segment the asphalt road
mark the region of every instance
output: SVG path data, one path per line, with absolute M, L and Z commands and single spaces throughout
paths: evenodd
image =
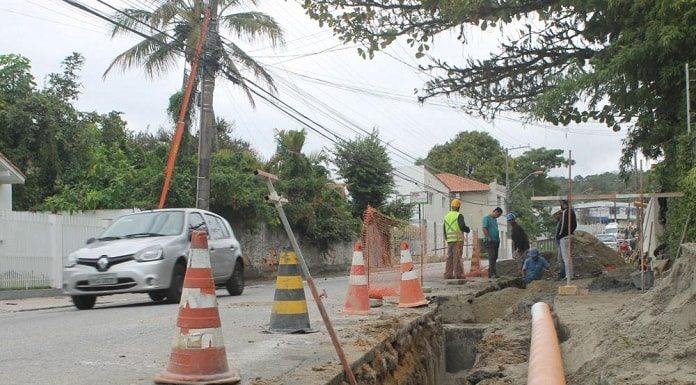
M 145 294 L 126 296 L 124 300 L 114 296 L 100 298 L 93 310 L 84 311 L 68 308 L 0 313 L 0 384 L 119 384 L 151 384 L 153 376 L 165 369 L 168 363 L 173 337 L 178 330 L 176 324 L 178 305 L 154 303 Z M 218 302 L 229 365 L 241 370 L 243 382 L 259 377 L 268 378 L 280 376 L 285 372 L 311 360 L 329 360 L 335 357 L 324 349 L 329 337 L 324 332 L 319 315 L 310 293 L 306 288 L 311 323 L 319 332 L 306 335 L 280 335 L 263 333 L 269 322 L 275 282 L 247 287 L 243 295 L 235 297 L 230 296 L 223 290 L 218 290 Z M 315 279 L 320 292 L 324 289 L 329 297 L 323 301 L 332 314 L 337 314 L 342 306 L 347 287 L 347 277 Z
M 110 385 L 152 384 L 152 378 L 167 367 L 173 339 L 178 330 L 176 323 L 178 304 L 153 303 L 145 293 L 100 297 L 94 309 L 80 311 L 71 306 L 68 298 L 37 298 L 0 302 L 0 384 Z M 283 383 L 296 368 L 311 368 L 309 378 L 294 381 L 303 384 L 324 383 L 313 369 L 332 366 L 340 372 L 338 360 L 309 289 L 305 286 L 311 326 L 318 332 L 304 335 L 270 334 L 265 332 L 269 324 L 275 289 L 275 280 L 259 284 L 248 285 L 241 296 L 232 297 L 224 290 L 218 290 L 218 304 L 229 367 L 240 369 L 244 385 L 255 379 L 270 379 L 276 383 Z M 325 292 L 328 297 L 323 300 L 339 338 L 355 337 L 355 329 L 361 321 L 379 317 L 381 310 L 365 316 L 352 316 L 341 313 L 348 287 L 348 277 L 315 278 L 319 292 Z M 425 285 L 435 287 L 445 284 L 441 279 L 444 263 L 428 264 L 425 274 Z M 361 349 L 349 349 L 345 351 L 350 360 L 363 354 Z

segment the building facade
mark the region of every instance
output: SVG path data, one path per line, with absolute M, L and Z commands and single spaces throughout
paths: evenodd
M 457 198 L 461 200 L 461 206 L 460 211 L 464 216 L 465 220 L 472 231 L 477 230 L 479 237 L 483 237 L 482 223 L 483 217 L 489 214 L 497 207 L 504 209 L 504 204 L 506 192 L 505 186 L 499 184 L 495 181 L 487 184 L 468 178 L 448 173 L 440 173 L 435 176 L 445 184 L 450 192 L 450 199 Z M 506 220 L 505 213 L 497 219 L 501 244 L 500 257 L 511 256 L 511 246 L 507 239 Z
M 21 171 L 0 152 L 0 210 L 12 210 L 12 184 L 24 184 L 25 180 L 25 177 Z

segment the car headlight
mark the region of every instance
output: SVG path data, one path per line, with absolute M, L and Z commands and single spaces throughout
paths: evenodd
M 76 253 L 70 253 L 64 263 L 64 267 L 69 268 L 74 267 L 77 263 L 78 257 Z
M 134 255 L 134 259 L 141 262 L 157 260 L 163 258 L 163 252 L 162 248 L 158 247 L 156 248 L 144 249 Z

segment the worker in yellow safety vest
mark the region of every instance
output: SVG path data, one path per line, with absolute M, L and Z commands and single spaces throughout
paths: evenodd
M 463 216 L 459 211 L 461 204 L 460 199 L 453 199 L 451 202 L 451 210 L 444 216 L 444 233 L 447 244 L 447 255 L 444 279 L 464 278 L 462 261 L 463 241 L 463 233 L 469 233 L 470 229 L 466 224 Z

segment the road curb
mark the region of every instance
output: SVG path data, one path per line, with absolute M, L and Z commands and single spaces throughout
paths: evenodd
M 64 297 L 61 289 L 32 289 L 30 290 L 18 290 L 0 291 L 0 300 L 13 300 L 30 298 L 49 297 Z

